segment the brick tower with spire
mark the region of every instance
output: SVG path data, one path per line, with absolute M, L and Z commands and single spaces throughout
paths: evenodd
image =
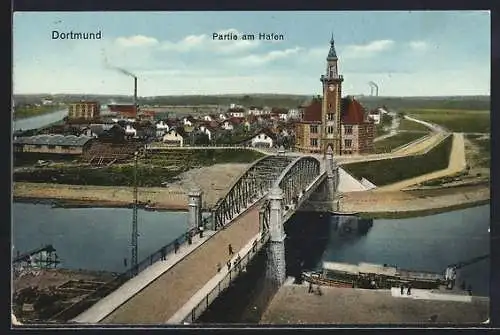
M 323 95 L 321 111 L 321 129 L 320 144 L 322 153 L 325 155 L 327 151 L 328 145 L 332 148 L 334 155 L 341 155 L 341 100 L 343 76 L 338 74 L 338 59 L 335 48 L 333 34 L 330 41 L 330 48 L 326 60 L 326 74 L 322 75 L 320 79 L 323 86 Z

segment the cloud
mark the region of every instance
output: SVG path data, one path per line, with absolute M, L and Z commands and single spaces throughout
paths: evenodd
M 410 48 L 413 50 L 419 51 L 423 51 L 428 49 L 429 46 L 427 42 L 423 41 L 412 41 L 408 43 Z
M 242 40 L 240 36 L 244 35 L 236 29 L 231 28 L 213 32 L 219 35 L 230 34 L 239 38 L 236 40 L 224 40 L 214 39 L 212 35 L 203 34 L 199 35 L 189 35 L 177 42 L 167 41 L 162 42 L 161 49 L 166 51 L 183 52 L 188 52 L 196 50 L 203 51 L 208 51 L 218 53 L 233 53 L 245 51 L 255 48 L 260 45 L 259 41 Z
M 159 44 L 159 41 L 155 38 L 142 35 L 133 35 L 135 36 L 123 37 L 119 37 L 114 41 L 119 45 L 125 47 L 143 47 L 154 46 Z
M 246 56 L 235 60 L 235 62 L 241 65 L 262 65 L 276 60 L 285 59 L 292 56 L 295 56 L 305 49 L 298 47 L 291 48 L 282 50 L 274 50 L 264 54 L 255 54 Z
M 395 42 L 392 40 L 377 40 L 363 45 L 350 45 L 346 46 L 342 54 L 342 57 L 349 58 L 368 58 L 374 56 L 379 53 L 390 49 L 394 46 Z

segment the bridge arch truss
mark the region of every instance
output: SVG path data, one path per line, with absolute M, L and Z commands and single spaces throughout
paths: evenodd
M 262 158 L 253 163 L 247 170 L 243 172 L 240 176 L 231 186 L 227 194 L 217 202 L 212 211 L 213 229 L 218 230 L 222 228 L 251 204 L 264 196 L 286 168 L 294 159 L 290 157 L 273 155 L 269 155 Z

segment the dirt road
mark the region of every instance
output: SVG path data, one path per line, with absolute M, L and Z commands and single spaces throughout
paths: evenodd
M 413 185 L 419 184 L 431 180 L 441 178 L 447 176 L 456 174 L 464 171 L 467 164 L 465 156 L 464 135 L 461 133 L 453 133 L 453 140 L 448 167 L 445 169 L 426 174 L 392 184 L 380 187 L 375 190 L 378 192 L 383 192 L 388 191 L 401 190 Z

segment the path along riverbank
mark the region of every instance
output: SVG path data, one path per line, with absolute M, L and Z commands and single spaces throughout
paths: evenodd
M 490 198 L 490 189 L 488 183 L 432 189 L 423 189 L 400 191 L 377 191 L 351 192 L 342 194 L 340 201 L 340 210 L 346 212 L 354 212 L 372 214 L 378 217 L 406 216 L 413 214 L 431 214 L 441 211 L 462 208 L 470 206 L 488 203 Z M 195 181 L 203 191 L 204 207 L 208 208 L 214 205 L 219 198 L 225 195 L 231 184 L 246 167 L 246 164 L 225 164 L 221 166 L 215 166 L 192 170 L 182 175 L 180 181 L 165 188 L 139 188 L 138 197 L 141 203 L 149 202 L 156 210 L 188 210 L 187 194 Z M 129 207 L 133 200 L 133 190 L 129 187 L 113 187 L 82 185 L 72 185 L 18 182 L 14 184 L 13 196 L 15 201 L 34 202 L 56 201 L 60 206 L 75 207 Z

